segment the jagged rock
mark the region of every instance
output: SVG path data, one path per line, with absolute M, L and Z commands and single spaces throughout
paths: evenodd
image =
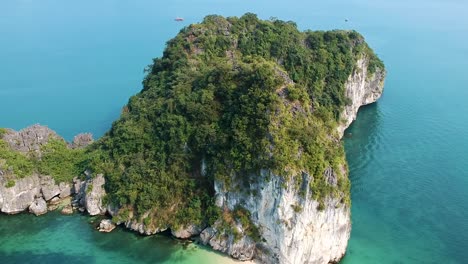
M 187 239 L 193 236 L 199 235 L 202 232 L 203 228 L 203 227 L 193 224 L 191 224 L 186 227 L 181 227 L 176 230 L 171 229 L 171 233 L 174 237 L 182 239 Z
M 61 182 L 59 185 L 60 192 L 59 197 L 62 199 L 67 197 L 71 195 L 72 193 L 72 189 L 69 183 L 65 183 Z
M 138 221 L 134 219 L 132 219 L 124 222 L 125 227 L 129 229 L 137 232 L 141 234 L 148 235 L 152 235 L 157 233 L 162 232 L 168 229 L 166 226 L 165 228 L 153 227 L 145 226 L 145 224 Z
M 61 213 L 62 214 L 66 215 L 70 215 L 73 214 L 73 208 L 71 204 L 69 204 L 62 208 Z
M 25 128 L 19 131 L 16 131 L 8 129 L 6 133 L 3 136 L 3 140 L 8 143 L 11 148 L 22 153 L 28 154 L 33 153 L 39 157 L 41 157 L 40 147 L 47 143 L 51 139 L 64 140 L 60 137 L 54 131 L 45 126 L 42 126 L 36 123 L 35 125 Z
M 1 212 L 9 214 L 14 214 L 19 213 L 26 210 L 34 201 L 36 197 L 40 197 L 40 181 L 38 175 L 33 175 L 33 176 L 15 180 L 15 185 L 9 188 L 5 187 L 7 180 L 1 177 L 0 178 L 0 200 Z
M 75 136 L 71 145 L 72 148 L 83 148 L 87 146 L 93 142 L 94 141 L 93 138 L 92 134 L 88 133 L 82 133 Z
M 251 238 L 247 236 L 243 236 L 239 239 L 236 239 L 233 234 L 219 233 L 217 229 L 212 227 L 207 227 L 200 235 L 200 239 L 204 245 L 209 245 L 215 250 L 220 251 L 228 254 L 234 258 L 238 259 L 242 261 L 250 260 L 254 257 L 256 249 L 256 244 Z
M 57 196 L 60 194 L 60 190 L 59 186 L 55 184 L 55 180 L 50 176 L 42 176 L 40 177 L 41 181 L 41 191 L 43 196 L 46 201 L 48 201 Z
M 45 200 L 41 197 L 34 200 L 32 204 L 29 207 L 29 211 L 37 216 L 47 213 L 47 204 Z
M 80 202 L 85 208 L 87 212 L 91 215 L 97 215 L 106 213 L 106 208 L 103 204 L 102 200 L 106 194 L 104 187 L 105 181 L 105 177 L 101 174 L 97 174 L 95 178 L 90 178 L 86 181 L 84 185 L 81 185 L 80 190 L 80 195 L 81 197 Z
M 379 99 L 383 92 L 384 82 L 386 74 L 384 70 L 377 68 L 375 73 L 371 74 L 368 72 L 369 60 L 366 56 L 357 61 L 354 71 L 349 77 L 345 85 L 345 89 L 346 97 L 350 99 L 351 104 L 345 106 L 345 108 L 341 115 L 341 119 L 344 120 L 338 127 L 337 129 L 341 137 L 343 136 L 345 130 L 356 118 L 358 110 L 361 106 L 373 103 Z
M 117 227 L 116 226 L 110 219 L 102 219 L 100 223 L 98 228 L 99 232 L 110 232 Z

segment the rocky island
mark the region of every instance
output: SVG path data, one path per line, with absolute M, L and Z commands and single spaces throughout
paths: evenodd
M 91 215 L 108 214 L 112 219 L 101 222 L 100 231 L 107 232 L 120 225 L 147 235 L 169 230 L 173 236 L 184 239 L 196 237 L 203 243 L 240 260 L 254 260 L 264 263 L 336 263 L 344 256 L 351 230 L 350 209 L 350 184 L 341 138 L 345 130 L 356 117 L 359 107 L 376 101 L 382 93 L 385 75 L 384 65 L 367 45 L 361 35 L 354 31 L 299 31 L 294 22 L 277 20 L 260 21 L 253 13 L 239 17 L 207 16 L 202 23 L 190 25 L 169 41 L 162 57 L 156 59 L 147 69 L 142 91 L 131 98 L 108 133 L 95 142 L 89 134 L 79 134 L 71 144 L 46 127 L 37 125 L 18 131 L 0 129 L 0 208 L 3 213 L 13 214 L 28 210 L 37 216 L 60 207 L 65 214 L 78 209 Z

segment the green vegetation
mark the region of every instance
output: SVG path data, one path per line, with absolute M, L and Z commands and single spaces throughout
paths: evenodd
M 4 140 L 0 139 L 0 170 L 4 171 L 11 176 L 20 178 L 31 175 L 36 172 L 45 175 L 50 175 L 54 178 L 56 182 L 71 182 L 72 178 L 82 174 L 84 170 L 83 163 L 85 160 L 85 151 L 81 149 L 72 149 L 68 148 L 66 142 L 62 140 L 54 139 L 49 140 L 49 142 L 41 148 L 42 157 L 38 158 L 35 152 L 25 154 L 12 150 Z
M 7 131 L 5 128 L 4 128 L 0 128 L 0 137 L 1 137 L 8 132 Z
M 9 179 L 6 184 L 5 187 L 8 188 L 14 187 L 16 183 L 14 180 L 10 179 Z
M 84 168 L 80 166 L 85 159 L 84 150 L 80 149 L 71 149 L 67 147 L 67 143 L 62 140 L 51 139 L 48 143 L 41 148 L 42 156 L 38 163 L 38 170 L 41 174 L 53 176 L 56 182 L 71 182 L 73 177 L 83 174 Z
M 0 170 L 4 171 L 9 174 L 13 174 L 19 177 L 24 177 L 32 174 L 35 168 L 35 164 L 34 160 L 18 152 L 11 150 L 7 143 L 0 139 Z
M 189 222 L 214 221 L 221 213 L 212 209 L 213 179 L 222 180 L 229 186 L 261 180 L 255 176 L 265 168 L 285 177 L 286 182 L 294 179 L 298 187 L 302 184 L 302 171 L 314 177 L 310 184 L 314 198 L 320 200 L 325 196 L 348 197 L 349 185 L 346 175 L 341 175 L 341 166 L 345 164 L 343 148 L 335 131 L 344 107 L 350 101 L 345 97 L 344 85 L 359 58 L 367 58 L 371 63 L 370 70 L 375 71 L 384 66 L 364 41 L 363 37 L 354 31 L 300 32 L 293 22 L 259 20 L 253 13 L 238 17 L 207 16 L 202 23 L 187 26 L 173 39 L 168 42 L 162 58 L 157 58 L 147 69 L 148 74 L 143 81 L 144 89 L 131 98 L 110 131 L 88 150 L 88 166 L 95 171 L 106 175 L 109 201 L 120 206 L 124 206 L 139 216 L 146 214 L 158 219 L 156 225 L 181 225 Z M 336 189 L 326 183 L 323 174 L 329 166 L 339 174 L 339 185 Z M 241 221 L 249 218 L 249 214 L 238 214 Z

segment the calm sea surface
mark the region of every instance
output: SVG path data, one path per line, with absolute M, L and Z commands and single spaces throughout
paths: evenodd
M 352 135 L 344 141 L 351 171 L 353 231 L 344 264 L 407 263 L 468 263 L 468 15 L 468 2 L 461 0 L 369 0 L 293 1 L 199 0 L 185 1 L 125 0 L 75 1 L 53 0 L 0 1 L 0 127 L 19 129 L 34 123 L 44 123 L 70 140 L 78 132 L 91 132 L 98 138 L 109 128 L 130 96 L 140 90 L 144 67 L 151 63 L 151 58 L 161 56 L 166 41 L 173 37 L 183 26 L 200 21 L 206 14 L 239 15 L 251 11 L 265 19 L 271 17 L 296 21 L 300 29 L 355 29 L 361 32 L 386 64 L 388 73 L 384 95 L 378 103 L 362 108 L 357 121 L 346 131 Z M 121 230 L 108 234 L 94 232 L 91 218 L 77 215 L 69 217 L 50 214 L 39 218 L 28 215 L 0 216 L 0 263 L 219 263 L 223 258 L 209 251 L 162 236 L 143 237 Z M 185 22 L 174 22 L 176 16 L 185 17 Z

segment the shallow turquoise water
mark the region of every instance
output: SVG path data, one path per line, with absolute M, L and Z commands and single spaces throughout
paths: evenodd
M 42 263 L 47 264 L 64 262 L 81 264 L 102 263 L 128 264 L 135 263 L 162 263 L 166 264 L 177 263 L 183 264 L 200 263 L 212 264 L 227 263 L 235 263 L 223 256 L 213 252 L 206 248 L 202 248 L 194 244 L 188 244 L 163 235 L 148 236 L 140 236 L 119 228 L 110 233 L 101 233 L 95 230 L 98 219 L 80 215 L 64 216 L 57 213 L 50 213 L 41 217 L 36 217 L 26 214 L 19 215 L 15 217 L 0 215 L 0 255 L 1 263 L 7 264 L 12 263 Z
M 468 263 L 468 161 L 468 86 L 468 3 L 462 0 L 390 1 L 379 0 L 283 1 L 236 1 L 232 0 L 154 1 L 105 0 L 101 1 L 18 0 L 0 1 L 0 127 L 20 128 L 38 122 L 48 125 L 70 140 L 75 133 L 89 131 L 100 137 L 107 129 L 129 97 L 140 90 L 144 67 L 151 62 L 151 58 L 161 55 L 165 42 L 176 34 L 182 26 L 201 20 L 205 14 L 240 15 L 248 11 L 258 13 L 261 18 L 275 17 L 296 21 L 301 29 L 353 28 L 363 33 L 370 44 L 383 59 L 389 72 L 384 97 L 376 104 L 363 108 L 358 119 L 348 131 L 352 136 L 344 141 L 351 171 L 353 227 L 348 253 L 343 263 Z M 201 250 L 185 250 L 172 240 L 164 237 L 144 238 L 122 231 L 106 236 L 94 232 L 85 218 L 80 216 L 60 217 L 54 215 L 36 218 L 27 215 L 0 218 L 0 259 L 19 264 L 34 256 L 35 262 L 108 263 L 118 260 L 131 263 L 163 262 L 179 263 L 177 256 L 183 255 L 185 263 L 202 263 L 213 255 Z M 182 24 L 172 21 L 178 15 L 186 19 Z M 147 259 L 135 258 L 149 252 Z

